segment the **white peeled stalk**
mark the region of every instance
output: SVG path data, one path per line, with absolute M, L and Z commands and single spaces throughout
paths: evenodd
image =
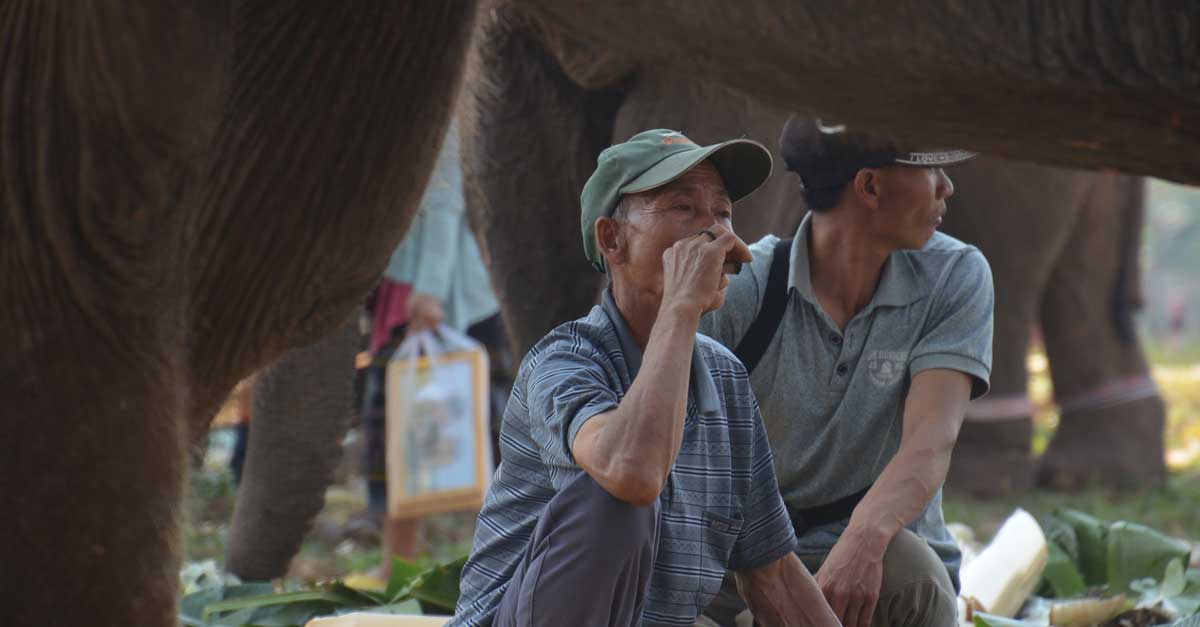
M 1048 560 L 1048 548 L 1044 533 L 1034 517 L 1022 509 L 1017 509 L 1004 523 L 990 544 L 962 569 L 960 574 L 961 588 L 960 597 L 968 604 L 988 613 L 1008 617 L 1015 616 L 1039 582 Z
M 357 612 L 339 616 L 318 618 L 310 620 L 305 627 L 443 627 L 450 617 L 446 616 L 429 616 L 393 615 L 362 612 Z

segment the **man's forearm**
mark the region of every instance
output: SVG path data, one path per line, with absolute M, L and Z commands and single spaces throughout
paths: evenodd
M 877 549 L 880 556 L 895 535 L 919 516 L 945 480 L 953 447 L 953 439 L 929 438 L 914 434 L 913 440 L 903 445 L 854 511 L 846 533 Z
M 875 548 L 882 552 L 897 533 L 918 517 L 944 482 L 970 393 L 970 379 L 962 373 L 946 370 L 929 370 L 915 377 L 905 408 L 904 431 L 899 449 L 852 515 L 847 532 L 848 536 L 861 540 L 866 548 Z
M 832 627 L 840 625 L 824 597 L 815 580 L 795 554 L 790 554 L 766 566 L 750 571 L 735 573 L 738 589 L 754 616 L 756 623 L 769 627 L 811 626 Z
M 603 461 L 588 472 L 613 496 L 643 505 L 657 497 L 678 455 L 682 440 L 692 356 L 699 313 L 681 308 L 664 307 L 660 312 L 651 331 L 640 369 L 628 392 L 615 410 L 589 421 L 577 437 L 592 437 L 593 458 Z

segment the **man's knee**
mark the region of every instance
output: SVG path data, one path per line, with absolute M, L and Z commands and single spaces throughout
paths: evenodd
M 581 540 L 602 547 L 609 555 L 624 554 L 652 547 L 658 522 L 658 502 L 648 506 L 640 507 L 614 497 L 606 491 L 585 472 L 580 477 L 573 480 L 563 489 L 570 492 L 570 497 L 563 503 L 573 511 L 564 513 L 575 523 L 570 526 L 578 531 Z
M 957 605 L 955 592 L 944 564 L 922 538 L 907 530 L 902 530 L 893 540 L 884 556 L 883 566 L 884 574 L 875 623 L 891 625 L 919 625 L 933 627 L 951 626 L 956 625 Z
M 872 627 L 953 627 L 957 626 L 957 602 L 952 590 L 948 591 L 931 578 L 907 580 L 904 584 L 885 589 L 880 596 Z

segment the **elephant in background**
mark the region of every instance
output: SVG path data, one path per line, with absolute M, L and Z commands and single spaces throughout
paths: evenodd
M 1121 395 L 1148 379 L 1147 369 L 1130 327 L 1137 300 L 1137 248 L 1141 219 L 1141 178 L 1075 171 L 983 158 L 951 172 L 957 188 L 943 230 L 981 247 L 992 265 L 997 293 L 996 332 L 992 393 L 971 407 L 950 476 L 950 487 L 988 498 L 1028 488 L 1033 479 L 1031 404 L 1027 394 L 1026 349 L 1032 327 L 1043 326 L 1058 398 L 1063 406 L 1062 429 L 1043 465 L 1043 483 L 1068 489 L 1087 478 L 1078 469 L 1091 467 L 1098 452 L 1114 452 L 1100 479 L 1108 485 L 1132 487 L 1160 482 L 1164 466 L 1146 462 L 1161 457 L 1162 408 L 1151 384 L 1138 396 L 1101 407 L 1079 407 L 1070 400 L 1113 381 Z M 282 577 L 318 510 L 341 451 L 336 447 L 352 410 L 346 388 L 353 366 L 354 342 L 341 331 L 315 345 L 287 353 L 255 387 L 255 412 L 244 488 L 240 489 L 227 547 L 227 568 L 246 580 Z M 492 201 L 494 225 L 484 247 L 517 246 L 520 263 L 546 264 L 511 270 L 512 257 L 494 256 L 494 283 L 509 286 L 500 293 L 511 329 L 526 348 L 553 325 L 581 314 L 594 300 L 599 278 L 589 267 L 541 285 L 530 274 L 555 270 L 554 254 L 578 257 L 577 217 L 570 210 L 560 232 L 530 229 L 502 218 L 512 212 Z M 608 143 L 655 126 L 682 128 L 698 141 L 709 142 L 745 134 L 772 146 L 787 114 L 728 89 L 642 72 L 625 90 Z M 769 233 L 792 235 L 803 214 L 796 177 L 778 169 L 765 186 L 737 207 L 736 230 L 750 241 Z M 499 189 L 484 187 L 471 175 L 466 183 L 474 198 L 504 198 Z M 520 160 L 490 154 L 507 174 L 521 169 Z M 487 130 L 463 139 L 468 147 L 494 133 Z M 566 294 L 563 298 L 528 300 L 527 293 Z M 1057 472 L 1057 448 L 1064 448 L 1066 474 Z M 529 119 L 512 116 L 507 123 L 517 132 Z M 543 238 L 537 245 L 520 239 L 523 232 Z M 564 308 L 557 318 L 544 314 L 546 306 Z M 538 247 L 562 251 L 539 256 Z
M 1060 427 L 1039 467 L 1040 484 L 1070 490 L 1092 480 L 1123 488 L 1161 484 L 1165 477 L 1163 454 L 1164 408 L 1132 330 L 1131 317 L 1138 304 L 1138 248 L 1142 215 L 1142 179 L 1129 176 L 1068 170 L 982 157 L 950 172 L 955 184 L 944 231 L 982 248 L 995 274 L 996 304 L 995 352 L 991 395 L 972 406 L 961 434 L 947 485 L 980 496 L 998 496 L 1027 488 L 1033 482 L 1032 425 L 1025 361 L 1031 330 L 1041 323 L 1057 397 L 1063 411 Z M 557 324 L 581 316 L 595 301 L 602 279 L 579 254 L 578 195 L 601 149 L 647 128 L 676 128 L 703 144 L 745 135 L 773 147 L 788 112 L 730 89 L 701 82 L 681 73 L 635 64 L 608 49 L 591 49 L 540 21 L 513 10 L 487 21 L 468 62 L 463 155 L 468 205 L 491 264 L 496 290 L 519 355 Z M 769 233 L 791 236 L 804 213 L 797 179 L 779 167 L 783 162 L 775 148 L 777 168 L 767 184 L 737 207 L 734 227 L 747 242 Z M 527 298 L 553 292 L 559 299 Z
M 454 100 L 475 14 L 473 1 L 350 4 L 267 0 L 166 0 L 156 3 L 80 3 L 57 0 L 7 0 L 0 9 L 0 153 L 0 383 L 0 404 L 9 414 L 0 471 L 0 501 L 12 515 L 12 533 L 0 534 L 0 563 L 19 576 L 6 581 L 6 616 L 13 625 L 174 625 L 180 545 L 179 515 L 187 444 L 202 431 L 236 382 L 293 348 L 312 344 L 342 323 L 374 283 L 408 224 Z M 1195 71 L 1196 6 L 986 3 L 983 8 L 943 0 L 911 6 L 874 0 L 847 11 L 842 2 L 763 0 L 721 4 L 667 0 L 651 3 L 521 0 L 501 7 L 530 9 L 573 41 L 605 42 L 629 55 L 631 66 L 671 67 L 744 90 L 778 107 L 837 117 L 866 129 L 898 128 L 913 137 L 1072 167 L 1117 169 L 1200 183 L 1200 164 L 1183 158 L 1200 148 L 1200 98 Z M 565 143 L 609 141 L 612 125 L 597 116 L 621 103 L 615 90 L 591 90 L 586 103 L 575 86 L 562 84 L 558 93 L 513 94 L 520 99 L 566 98 L 586 123 L 549 140 L 570 157 L 542 171 L 562 174 L 573 207 L 580 159 Z M 529 198 L 556 218 L 565 207 Z

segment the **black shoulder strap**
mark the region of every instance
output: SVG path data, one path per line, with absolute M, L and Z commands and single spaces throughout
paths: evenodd
M 748 373 L 752 373 L 775 335 L 784 314 L 788 301 L 788 291 L 787 284 L 790 255 L 793 239 L 786 239 L 778 242 L 774 248 L 762 306 L 747 332 L 733 352 L 742 361 Z

